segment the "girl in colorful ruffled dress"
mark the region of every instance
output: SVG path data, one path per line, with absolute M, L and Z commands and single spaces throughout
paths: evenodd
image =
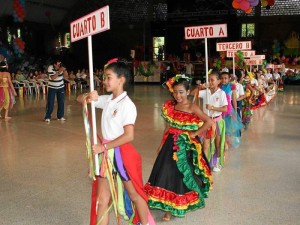
M 242 82 L 243 87 L 245 91 L 246 98 L 243 99 L 242 106 L 242 121 L 245 129 L 247 129 L 250 122 L 253 114 L 251 109 L 251 104 L 250 102 L 253 97 L 254 91 L 251 84 L 250 77 L 247 73 L 245 76 L 245 77 Z
M 148 204 L 150 208 L 162 210 L 166 212 L 162 219 L 169 222 L 171 216 L 182 217 L 189 211 L 205 207 L 205 200 L 212 185 L 212 178 L 210 169 L 199 140 L 199 136 L 212 126 L 213 122 L 208 116 L 201 111 L 199 107 L 192 103 L 188 100 L 189 88 L 189 79 L 183 75 L 178 75 L 168 80 L 167 85 L 173 96 L 174 100 L 168 100 L 164 105 L 162 111 L 162 117 L 166 122 L 166 126 L 161 145 L 160 144 L 158 155 L 154 165 L 148 183 L 144 186 L 149 199 Z
M 132 224 L 147 225 L 156 225 L 151 215 L 147 204 L 148 198 L 143 189 L 141 161 L 141 157 L 131 143 L 134 138 L 134 126 L 137 114 L 136 107 L 123 88 L 130 75 L 129 69 L 127 65 L 123 60 L 114 59 L 109 61 L 105 69 L 105 89 L 113 94 L 99 96 L 96 90 L 86 95 L 81 95 L 76 99 L 80 102 L 84 103 L 84 98 L 88 102 L 95 101 L 95 107 L 103 109 L 101 123 L 101 128 L 103 139 L 102 143 L 92 146 L 93 154 L 99 154 L 100 170 L 100 174 L 96 179 L 98 180 L 97 213 L 97 224 L 108 225 L 108 213 L 111 203 L 117 204 L 117 212 Z M 117 185 L 117 190 L 114 189 L 116 179 Z M 109 181 L 111 177 L 115 177 L 113 181 Z
M 11 81 L 10 73 L 8 72 L 7 65 L 5 61 L 2 61 L 0 64 L 0 119 L 1 117 L 1 113 L 3 108 L 5 112 L 4 115 L 4 119 L 7 120 L 11 118 L 11 117 L 8 116 L 9 109 L 12 109 L 14 102 L 14 96 L 17 96 L 17 94 Z
M 266 99 L 265 96 L 265 88 L 263 84 L 259 79 L 258 77 L 258 73 L 255 73 L 253 78 L 253 74 L 250 73 L 252 72 L 248 72 L 250 76 L 251 81 L 250 81 L 253 92 L 252 98 L 250 100 L 251 107 L 249 108 L 252 110 L 265 106 Z M 268 89 L 267 87 L 266 89 Z M 252 77 L 252 80 L 251 78 Z
M 223 113 L 223 117 L 225 121 L 226 131 L 226 143 L 229 145 L 224 148 L 226 149 L 229 147 L 237 148 L 239 146 L 240 142 L 240 130 L 241 130 L 243 126 L 242 125 L 241 120 L 237 113 L 236 89 L 236 85 L 232 83 L 228 82 L 230 81 L 229 73 L 225 72 L 221 72 L 221 83 L 220 87 L 226 94 L 227 101 L 228 103 L 227 112 Z

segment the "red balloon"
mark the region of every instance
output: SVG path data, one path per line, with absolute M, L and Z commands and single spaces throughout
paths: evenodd
M 246 11 L 245 12 L 246 14 L 250 14 L 252 12 L 252 8 L 251 7 Z
M 273 6 L 275 4 L 275 0 L 266 0 L 268 1 L 268 5 L 271 6 Z
M 241 3 L 237 2 L 237 0 L 234 0 L 232 3 L 233 8 L 238 9 L 240 8 L 240 4 Z
M 250 7 L 250 3 L 247 1 L 245 0 L 240 3 L 240 7 L 243 11 L 247 11 Z

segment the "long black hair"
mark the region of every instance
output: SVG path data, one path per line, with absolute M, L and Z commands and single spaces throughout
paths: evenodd
M 2 61 L 0 64 L 0 72 L 8 72 L 8 70 L 7 65 L 5 61 Z

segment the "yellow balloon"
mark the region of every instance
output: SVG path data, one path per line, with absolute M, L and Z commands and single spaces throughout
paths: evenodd
M 266 0 L 262 0 L 261 3 L 261 5 L 265 7 L 266 6 L 268 5 L 268 1 Z

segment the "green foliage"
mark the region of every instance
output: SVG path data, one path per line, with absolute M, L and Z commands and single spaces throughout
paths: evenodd
M 138 76 L 142 76 L 149 77 L 154 75 L 153 69 L 155 65 L 155 63 L 153 62 L 149 62 L 146 67 L 146 69 L 143 64 L 144 63 L 140 63 L 136 69 L 136 75 Z

